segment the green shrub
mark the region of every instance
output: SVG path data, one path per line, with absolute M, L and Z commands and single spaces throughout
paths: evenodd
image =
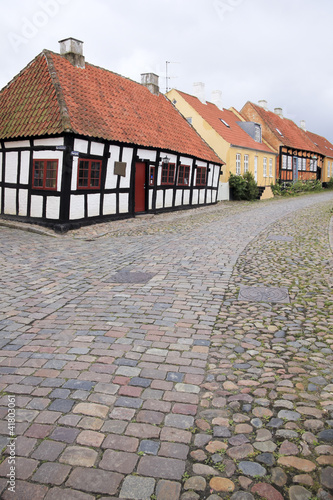
M 326 184 L 326 189 L 328 189 L 333 190 L 333 177 L 331 177 L 329 181 Z
M 247 172 L 243 175 L 235 175 L 231 173 L 229 179 L 229 184 L 231 191 L 232 198 L 235 200 L 252 200 L 257 199 L 258 195 L 258 188 L 252 173 Z

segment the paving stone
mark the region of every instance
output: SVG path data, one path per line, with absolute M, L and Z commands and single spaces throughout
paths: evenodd
M 49 440 L 45 440 L 39 445 L 31 456 L 33 458 L 44 461 L 54 462 L 59 457 L 61 453 L 64 449 L 66 445 L 63 443 L 58 442 Z
M 61 485 L 66 479 L 72 467 L 69 466 L 51 462 L 47 462 L 40 465 L 40 466 L 36 472 L 32 477 L 32 480 L 37 482 L 49 484 L 54 485 Z
M 244 475 L 252 477 L 258 476 L 261 477 L 267 474 L 267 470 L 259 464 L 254 462 L 248 461 L 240 461 L 238 465 L 239 468 Z
M 109 448 L 122 451 L 134 452 L 138 449 L 139 441 L 137 438 L 117 435 L 113 434 L 109 434 L 105 439 L 102 444 L 102 448 Z
M 255 497 L 250 493 L 248 492 L 241 491 L 237 491 L 231 496 L 231 500 L 254 500 Z
M 259 484 L 255 484 L 251 489 L 251 492 L 254 493 L 258 494 L 261 498 L 264 498 L 268 500 L 284 500 L 283 497 L 279 491 L 277 490 L 272 486 L 266 483 L 257 483 Z
M 57 427 L 52 433 L 49 437 L 53 440 L 57 441 L 61 441 L 70 444 L 74 442 L 76 438 L 80 431 L 76 429 L 72 428 L 61 427 Z
M 158 451 L 160 447 L 160 443 L 155 441 L 142 439 L 140 442 L 140 445 L 138 451 L 138 452 L 142 452 L 146 454 L 155 455 L 157 455 Z
M 158 478 L 180 480 L 185 470 L 185 462 L 180 460 L 169 458 L 155 457 L 149 456 L 145 456 L 140 459 L 137 469 L 138 474 L 141 474 L 145 476 L 149 476 Z
M 155 479 L 151 478 L 147 478 L 135 476 L 127 476 L 124 481 L 120 493 L 119 498 L 134 499 L 140 500 L 144 500 L 151 497 L 154 492 L 155 486 Z
M 55 399 L 50 405 L 48 408 L 49 411 L 58 411 L 62 413 L 66 413 L 70 412 L 74 404 L 74 401 L 66 399 Z
M 310 500 L 312 496 L 312 493 L 303 487 L 301 486 L 291 486 L 289 489 L 289 499 L 292 500 Z
M 320 477 L 321 484 L 325 487 L 332 490 L 333 488 L 333 467 L 327 467 L 323 469 L 322 469 Z
M 37 467 L 39 463 L 37 460 L 27 458 L 23 457 L 16 457 L 15 464 L 15 468 L 16 478 L 25 480 L 31 477 L 34 471 Z M 0 465 L 0 476 L 6 477 L 10 473 L 10 469 L 11 465 L 9 461 L 11 458 L 6 458 Z
M 26 481 L 16 480 L 15 489 L 15 500 L 43 500 L 48 490 L 47 486 L 34 484 L 30 483 Z M 13 493 L 7 489 L 2 494 L 2 500 L 13 500 Z
M 118 398 L 115 403 L 115 406 L 129 408 L 133 408 L 137 409 L 141 407 L 143 402 L 143 400 L 139 398 L 130 397 L 126 397 L 124 396 Z
M 195 475 L 210 476 L 208 475 L 217 476 L 219 475 L 219 472 L 214 468 L 210 466 L 203 464 L 194 464 L 192 468 Z
M 189 447 L 186 445 L 180 443 L 176 443 L 162 442 L 161 445 L 158 455 L 170 458 L 176 458 L 182 460 L 186 460 L 189 451 Z
M 130 453 L 126 452 L 116 451 L 108 449 L 104 452 L 103 457 L 99 465 L 100 468 L 126 474 L 131 474 L 136 466 L 139 456 L 134 453 Z
M 181 489 L 181 484 L 173 481 L 163 480 L 159 480 L 156 487 L 156 492 L 157 500 L 179 500 Z
M 312 462 L 308 460 L 299 458 L 297 457 L 291 457 L 287 456 L 285 457 L 281 457 L 278 459 L 278 463 L 285 466 L 289 467 L 293 467 L 299 470 L 306 472 L 310 472 L 316 469 L 316 465 Z
M 173 427 L 183 429 L 187 429 L 193 426 L 194 422 L 194 417 L 190 416 L 174 414 L 170 414 L 165 417 L 165 423 L 164 421 L 165 426 L 169 427 Z
M 49 490 L 45 498 L 45 500 L 60 500 L 58 499 L 65 500 L 94 500 L 94 496 L 75 490 L 71 488 L 66 489 L 62 488 L 55 487 L 50 489 Z
M 60 457 L 59 462 L 75 466 L 93 467 L 96 461 L 98 454 L 97 452 L 89 448 L 84 447 L 80 446 L 68 446 L 64 451 Z
M 79 413 L 85 415 L 89 415 L 89 416 L 105 418 L 107 416 L 109 409 L 107 406 L 98 404 L 90 403 L 78 403 L 73 409 L 73 413 Z
M 206 480 L 201 476 L 192 476 L 192 477 L 186 480 L 184 484 L 184 488 L 185 490 L 204 491 L 206 488 Z
M 66 485 L 75 489 L 79 489 L 91 493 L 114 495 L 117 491 L 119 486 L 124 476 L 120 474 L 112 472 L 89 468 L 77 467 L 71 473 L 66 483 Z
M 220 492 L 233 492 L 235 488 L 235 484 L 230 480 L 225 478 L 215 477 L 210 480 L 209 485 L 212 490 Z

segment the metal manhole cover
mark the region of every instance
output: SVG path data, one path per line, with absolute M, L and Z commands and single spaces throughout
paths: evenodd
M 272 234 L 267 237 L 268 240 L 277 241 L 283 241 L 290 242 L 294 240 L 294 237 L 281 235 L 276 234 Z
M 281 288 L 277 287 L 245 286 L 241 286 L 238 298 L 238 300 L 250 301 L 265 302 L 280 302 L 278 303 L 290 302 L 289 296 L 288 289 L 284 287 Z
M 111 278 L 109 278 L 106 282 L 123 283 L 146 283 L 152 279 L 155 275 L 154 273 L 150 273 L 138 271 L 120 271 L 109 277 Z

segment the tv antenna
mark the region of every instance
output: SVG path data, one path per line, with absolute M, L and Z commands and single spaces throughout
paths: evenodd
M 170 78 L 177 78 L 175 77 L 170 77 L 168 71 L 168 65 L 171 64 L 181 64 L 178 62 L 166 61 L 166 70 L 165 85 L 166 91 L 165 89 L 166 94 L 170 89 L 169 86 L 169 82 Z

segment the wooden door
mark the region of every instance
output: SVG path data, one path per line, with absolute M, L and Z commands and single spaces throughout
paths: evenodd
M 146 165 L 142 162 L 135 163 L 135 213 L 140 212 L 146 212 Z

